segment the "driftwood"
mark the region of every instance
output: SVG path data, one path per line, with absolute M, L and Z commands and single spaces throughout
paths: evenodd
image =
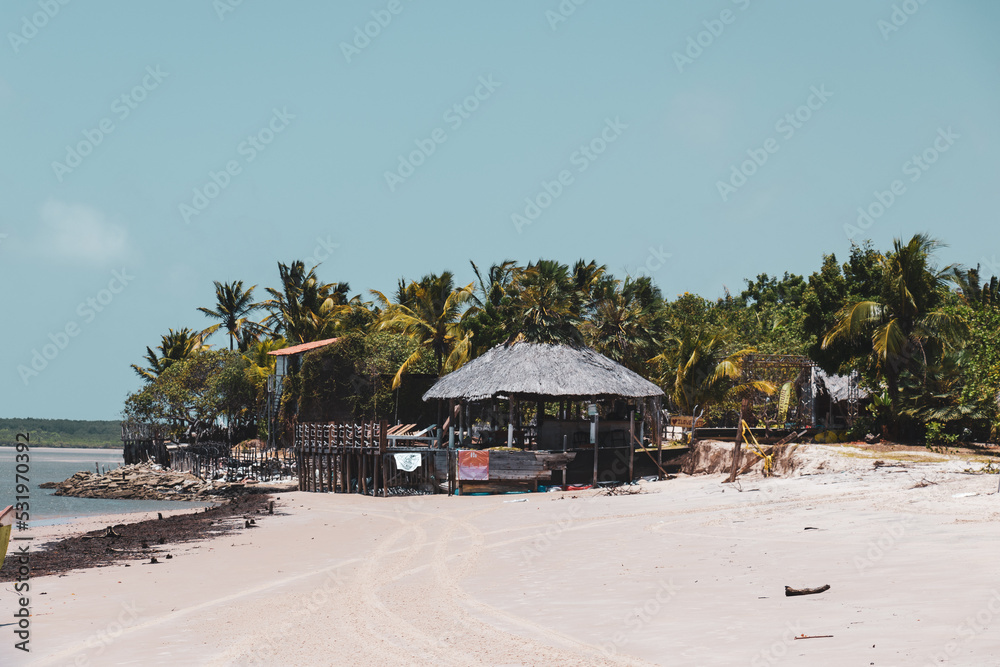
M 802 635 L 793 638 L 796 640 L 806 639 L 823 638 L 832 638 L 834 635 L 825 635 L 809 636 Z
M 824 592 L 830 589 L 830 585 L 828 584 L 818 588 L 814 588 L 794 589 L 788 586 L 785 586 L 785 596 L 797 596 L 817 594 Z
M 102 537 L 107 538 L 119 538 L 122 536 L 116 532 L 112 526 L 108 526 L 105 535 Z

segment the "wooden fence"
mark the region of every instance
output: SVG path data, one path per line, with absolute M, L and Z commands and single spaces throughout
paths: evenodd
M 122 432 L 121 438 L 123 442 L 123 457 L 125 465 L 129 465 L 147 462 L 151 462 L 167 467 L 169 463 L 169 455 L 165 445 L 161 427 L 159 425 L 144 423 L 122 422 L 121 426 Z
M 383 421 L 355 423 L 302 423 L 295 426 L 295 450 L 300 491 L 354 493 L 387 496 L 418 492 L 433 493 L 447 483 L 447 491 L 453 491 L 453 480 L 449 480 L 448 472 L 452 467 L 453 452 L 416 446 L 408 447 L 388 447 L 388 423 Z M 418 454 L 421 461 L 414 471 L 401 470 L 397 464 L 396 454 Z

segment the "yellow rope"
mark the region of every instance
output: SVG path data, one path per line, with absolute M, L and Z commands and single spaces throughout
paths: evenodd
M 752 452 L 764 461 L 763 472 L 765 477 L 771 475 L 773 468 L 773 455 L 769 455 L 764 453 L 755 437 L 749 427 L 744 420 L 741 420 L 741 430 L 743 434 L 744 440 L 748 445 L 752 445 Z

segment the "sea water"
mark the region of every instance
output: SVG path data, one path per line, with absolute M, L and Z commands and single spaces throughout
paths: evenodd
M 29 511 L 31 523 L 38 525 L 48 525 L 70 522 L 73 518 L 97 515 L 201 508 L 213 504 L 204 502 L 132 500 L 81 498 L 54 495 L 54 489 L 40 489 L 39 484 L 47 482 L 60 482 L 83 470 L 95 471 L 95 464 L 110 469 L 123 465 L 122 449 L 56 448 L 32 447 L 29 452 L 29 470 L 27 474 L 30 499 Z M 15 503 L 17 452 L 14 447 L 0 447 L 0 509 Z

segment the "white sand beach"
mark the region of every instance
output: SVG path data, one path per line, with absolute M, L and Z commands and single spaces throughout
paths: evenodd
M 281 493 L 275 516 L 263 516 L 259 527 L 167 550 L 174 556 L 155 565 L 136 562 L 32 580 L 31 655 L 15 652 L 9 631 L 0 651 L 2 665 L 691 665 L 1000 665 L 1000 503 L 995 475 L 965 475 L 962 470 L 983 466 L 970 458 L 895 454 L 888 457 L 844 447 L 813 445 L 799 448 L 796 471 L 765 480 L 755 473 L 727 486 L 718 473 L 642 484 L 642 494 L 608 497 L 593 491 L 478 497 L 367 498 L 355 495 Z M 827 584 L 832 588 L 820 594 L 785 598 L 784 587 L 811 588 Z M 13 583 L 1 587 L 4 608 L 14 606 Z M 873 467 L 876 457 L 892 465 Z

